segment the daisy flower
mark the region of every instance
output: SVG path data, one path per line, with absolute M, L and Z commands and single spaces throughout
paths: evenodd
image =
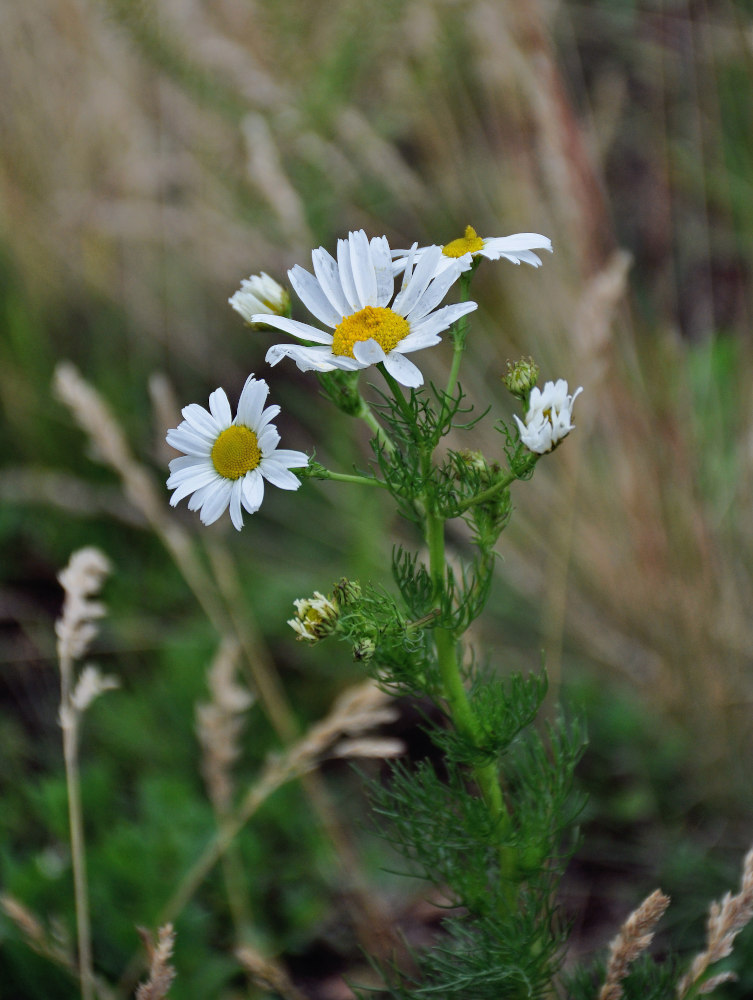
M 547 381 L 543 389 L 533 388 L 530 395 L 524 424 L 517 415 L 513 415 L 518 425 L 521 441 L 531 451 L 541 455 L 550 451 L 575 427 L 571 422 L 573 402 L 582 391 L 580 386 L 572 395 L 568 395 L 568 384 L 564 379 L 560 379 L 555 383 Z
M 298 265 L 288 272 L 291 284 L 310 313 L 333 332 L 281 316 L 252 316 L 252 322 L 260 321 L 294 336 L 305 343 L 273 345 L 266 354 L 266 361 L 274 366 L 284 357 L 292 357 L 301 371 L 360 370 L 381 362 L 392 377 L 406 387 L 418 387 L 424 382 L 419 369 L 406 355 L 441 342 L 440 334 L 458 319 L 477 308 L 476 303 L 470 301 L 437 308 L 451 286 L 463 269 L 459 262 L 451 261 L 448 269 L 439 275 L 436 269 L 443 252 L 438 246 L 426 248 L 421 260 L 407 267 L 402 289 L 395 296 L 392 257 L 386 236 L 369 239 L 361 229 L 338 241 L 337 261 L 323 248 L 312 251 L 313 275 Z
M 263 409 L 268 392 L 267 383 L 250 375 L 242 389 L 235 420 L 225 391 L 220 387 L 209 395 L 209 411 L 198 404 L 190 404 L 182 410 L 184 419 L 178 427 L 167 432 L 167 444 L 186 454 L 171 461 L 167 488 L 175 491 L 169 500 L 172 507 L 191 493 L 188 503 L 189 510 L 199 510 L 202 523 L 209 525 L 217 520 L 229 506 L 232 523 L 239 531 L 243 525 L 242 508 L 252 514 L 258 510 L 264 497 L 264 480 L 282 489 L 297 490 L 301 482 L 289 469 L 307 467 L 309 457 L 301 452 L 276 448 L 281 438 L 271 421 L 281 410 L 276 404 Z
M 540 258 L 533 250 L 542 249 L 552 252 L 551 240 L 543 235 L 531 233 L 520 233 L 504 237 L 479 237 L 471 226 L 467 226 L 463 237 L 450 242 L 441 248 L 441 256 L 437 268 L 437 274 L 443 273 L 454 265 L 461 264 L 460 270 L 465 271 L 470 268 L 473 258 L 478 255 L 493 260 L 504 258 L 518 265 L 523 261 L 538 269 L 542 262 Z M 419 248 L 415 245 L 410 250 L 393 250 L 394 266 L 396 273 L 401 272 L 411 258 L 415 261 L 422 258 L 430 248 Z
M 266 326 L 266 322 L 252 322 L 252 317 L 262 315 L 290 315 L 290 297 L 288 291 L 266 273 L 262 272 L 241 281 L 241 288 L 228 299 L 229 304 L 239 313 L 248 324 L 255 328 Z

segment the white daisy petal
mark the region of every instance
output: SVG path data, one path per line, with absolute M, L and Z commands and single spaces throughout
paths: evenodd
M 210 394 L 209 399 L 209 407 L 212 415 L 222 429 L 227 428 L 232 421 L 232 413 L 226 393 L 221 387 Z
M 330 350 L 321 347 L 317 348 L 294 344 L 278 344 L 269 348 L 265 357 L 267 363 L 274 366 L 284 357 L 292 357 L 301 371 L 332 371 L 336 366 Z
M 268 384 L 263 380 L 257 380 L 252 373 L 246 381 L 240 395 L 235 422 L 252 428 L 256 427 L 269 391 Z
M 456 281 L 458 276 L 456 268 L 450 267 L 443 272 L 436 275 L 423 294 L 405 316 L 412 326 L 437 307 L 444 298 L 452 285 Z
M 392 351 L 387 356 L 384 363 L 387 370 L 394 379 L 402 385 L 411 388 L 417 388 L 423 384 L 423 376 L 419 368 L 412 362 L 401 354 L 396 351 Z
M 198 434 L 202 436 L 206 436 L 209 440 L 214 440 L 219 432 L 222 428 L 210 413 L 203 407 L 198 404 L 190 404 L 183 408 L 181 412 L 187 424 Z
M 263 500 L 264 494 L 264 481 L 262 476 L 257 468 L 248 473 L 242 480 L 242 502 L 245 509 L 252 514 L 258 510 Z
M 371 256 L 376 278 L 377 288 L 376 305 L 383 307 L 388 305 L 394 292 L 394 275 L 389 244 L 385 236 L 380 237 L 373 237 L 370 243 Z
M 455 303 L 441 308 L 430 314 L 412 327 L 414 333 L 423 335 L 440 333 L 447 329 L 461 317 L 477 309 L 477 303 L 471 301 L 463 303 Z
M 302 340 L 325 344 L 330 344 L 332 340 L 332 334 L 318 329 L 308 324 L 280 316 L 268 316 L 265 321 L 267 326 L 292 334 Z
M 344 294 L 340 280 L 338 266 L 333 257 L 322 247 L 312 252 L 312 261 L 316 278 L 338 317 L 338 322 L 351 312 L 351 307 Z
M 350 307 L 348 312 L 358 311 L 362 306 L 358 296 L 352 271 L 349 240 L 339 239 L 337 245 L 337 259 L 340 282 L 345 297 Z
M 195 426 L 206 428 L 210 419 L 217 423 L 214 439 L 207 441 L 205 433 L 200 435 L 185 421 L 178 427 L 168 431 L 167 439 L 184 454 L 172 460 L 167 485 L 173 491 L 170 500 L 172 507 L 188 496 L 188 510 L 199 511 L 201 523 L 212 524 L 229 508 L 230 521 L 238 531 L 243 527 L 243 508 L 251 514 L 258 509 L 264 497 L 263 477 L 284 490 L 298 489 L 301 481 L 289 471 L 289 467 L 305 468 L 310 460 L 304 453 L 290 450 L 276 450 L 280 440 L 276 427 L 270 422 L 279 412 L 279 405 L 263 408 L 269 391 L 266 382 L 249 375 L 243 388 L 234 422 L 227 397 L 222 389 L 214 390 L 209 399 L 212 414 L 195 404 L 185 408 Z M 197 454 L 193 453 L 197 446 L 202 450 Z
M 369 340 L 358 342 L 354 344 L 353 351 L 355 358 L 361 365 L 366 366 L 373 364 L 377 364 L 384 361 L 386 357 L 384 350 L 374 338 Z
M 421 256 L 410 279 L 405 287 L 397 295 L 393 304 L 393 310 L 406 317 L 424 293 L 434 275 L 441 256 L 441 247 L 428 247 Z
M 264 457 L 273 452 L 280 440 L 280 436 L 274 425 L 268 425 L 262 432 L 257 435 L 258 445 Z
M 369 305 L 377 305 L 377 280 L 371 256 L 369 240 L 363 230 L 350 234 L 349 244 L 351 268 L 355 287 L 359 303 L 362 307 Z
M 261 474 L 272 484 L 282 489 L 291 490 L 297 490 L 301 484 L 299 479 L 285 467 L 270 460 L 261 467 Z
M 241 509 L 241 503 L 243 483 L 242 478 L 233 482 L 230 493 L 229 512 L 231 520 L 235 528 L 240 531 L 243 526 L 243 519 Z
M 211 451 L 211 445 L 206 442 L 204 438 L 200 438 L 183 424 L 177 428 L 169 430 L 166 439 L 167 443 L 172 447 L 189 455 L 204 456 L 208 456 Z
M 308 464 L 308 456 L 304 453 L 300 451 L 281 449 L 275 450 L 274 459 L 276 463 L 289 468 L 305 468 Z
M 288 273 L 291 284 L 306 308 L 324 325 L 335 328 L 342 318 L 342 313 L 338 313 L 325 293 L 319 281 L 307 271 L 299 265 L 295 265 Z
M 200 519 L 205 526 L 213 523 L 224 513 L 229 504 L 232 487 L 232 481 L 226 479 L 222 479 L 218 484 L 212 484 L 212 489 L 208 491 L 205 499 L 200 511 Z

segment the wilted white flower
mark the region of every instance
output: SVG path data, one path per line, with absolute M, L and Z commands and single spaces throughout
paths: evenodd
M 293 602 L 296 608 L 296 617 L 287 622 L 298 634 L 298 639 L 315 642 L 331 632 L 335 627 L 339 614 L 338 605 L 316 590 L 312 598 L 298 599 Z
M 436 267 L 435 275 L 444 273 L 455 265 L 459 265 L 459 272 L 467 271 L 471 267 L 474 257 L 483 256 L 490 260 L 506 259 L 517 265 L 524 261 L 537 269 L 542 263 L 541 258 L 532 250 L 543 249 L 553 253 L 551 239 L 540 234 L 530 233 L 520 233 L 503 237 L 479 237 L 473 227 L 467 226 L 463 237 L 452 241 L 441 248 L 442 252 Z M 414 244 L 411 249 L 392 251 L 395 273 L 402 271 L 411 260 L 416 264 L 432 247 L 418 247 Z
M 421 371 L 404 355 L 438 344 L 441 340 L 440 334 L 458 319 L 477 308 L 476 303 L 468 301 L 437 308 L 463 267 L 458 261 L 448 259 L 448 267 L 440 275 L 436 270 L 443 251 L 438 247 L 427 247 L 420 261 L 408 264 L 402 289 L 395 296 L 392 256 L 386 236 L 369 239 L 361 229 L 338 241 L 337 261 L 322 247 L 312 252 L 314 276 L 298 265 L 288 272 L 292 286 L 308 309 L 319 321 L 332 329 L 332 334 L 311 325 L 280 316 L 254 315 L 251 319 L 291 334 L 304 344 L 275 345 L 267 351 L 266 359 L 272 366 L 287 356 L 292 357 L 300 370 L 325 372 L 335 370 L 356 371 L 381 362 L 394 379 L 404 386 L 417 387 L 424 383 Z
M 230 297 L 228 302 L 255 330 L 268 325 L 264 320 L 258 320 L 261 315 L 277 315 L 290 316 L 290 297 L 287 290 L 263 271 L 260 275 L 255 275 L 241 281 L 241 288 Z M 256 316 L 256 320 L 251 319 Z
M 243 527 L 242 507 L 249 513 L 258 511 L 264 496 L 264 479 L 282 489 L 297 490 L 301 482 L 289 469 L 307 467 L 308 458 L 303 452 L 277 449 L 280 437 L 271 420 L 281 411 L 277 404 L 263 409 L 268 392 L 268 384 L 249 375 L 239 398 L 237 414 L 234 420 L 226 393 L 221 387 L 210 394 L 208 411 L 198 404 L 189 404 L 182 411 L 184 418 L 178 428 L 169 430 L 166 439 L 168 444 L 186 454 L 171 461 L 167 487 L 175 491 L 169 500 L 172 506 L 191 493 L 188 509 L 199 510 L 202 523 L 209 525 L 217 520 L 229 506 L 232 523 L 239 530 Z
M 560 379 L 555 383 L 547 381 L 542 391 L 537 386 L 532 389 L 529 399 L 529 406 L 524 423 L 515 415 L 522 441 L 531 452 L 543 454 L 553 449 L 575 427 L 571 422 L 573 402 L 582 391 L 580 386 L 572 395 L 568 395 L 568 384 L 564 379 Z

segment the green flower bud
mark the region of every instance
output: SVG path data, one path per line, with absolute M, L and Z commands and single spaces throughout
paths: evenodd
M 527 400 L 529 394 L 536 384 L 539 376 L 539 369 L 531 356 L 515 362 L 507 361 L 507 374 L 502 377 L 502 382 L 513 395 L 523 400 Z

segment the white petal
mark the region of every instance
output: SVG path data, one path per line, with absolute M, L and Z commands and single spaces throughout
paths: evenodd
M 377 297 L 376 304 L 381 307 L 386 307 L 392 299 L 394 292 L 394 272 L 389 245 L 386 236 L 372 238 L 370 245 L 372 262 L 374 266 L 377 285 Z
M 456 267 L 450 267 L 435 275 L 433 280 L 410 312 L 406 315 L 406 319 L 412 324 L 420 320 L 440 304 L 446 295 L 449 289 L 459 276 L 461 270 Z
M 275 451 L 273 457 L 275 462 L 289 468 L 304 468 L 308 466 L 309 460 L 308 456 L 304 453 L 299 451 L 283 449 Z
M 210 485 L 219 478 L 217 471 L 213 469 L 200 472 L 192 477 L 187 478 L 181 483 L 172 483 L 168 480 L 168 489 L 175 489 L 170 498 L 170 505 L 175 506 L 183 499 L 190 494 L 194 493 L 198 490 Z
M 261 414 L 253 428 L 258 436 L 270 422 L 273 419 L 280 413 L 280 406 L 276 404 L 266 408 Z
M 261 474 L 271 483 L 279 488 L 290 490 L 297 490 L 301 484 L 298 478 L 284 466 L 275 464 L 272 460 L 265 460 L 259 467 Z
M 200 519 L 205 525 L 209 525 L 218 519 L 224 513 L 229 503 L 233 482 L 221 477 L 219 482 L 213 485 L 205 500 L 200 512 Z
M 299 265 L 295 265 L 288 273 L 292 286 L 307 309 L 322 323 L 333 328 L 341 321 L 342 317 L 333 306 L 315 277 Z
M 230 496 L 229 511 L 232 523 L 236 529 L 240 531 L 243 526 L 243 519 L 241 509 L 241 502 L 243 486 L 243 479 L 239 478 L 233 482 Z
M 202 507 L 208 496 L 212 493 L 215 488 L 215 484 L 211 483 L 195 491 L 189 499 L 187 506 L 189 510 L 194 511 Z
M 210 454 L 212 445 L 207 443 L 206 439 L 198 435 L 183 424 L 179 428 L 168 430 L 166 437 L 166 442 L 172 447 L 189 455 L 202 456 L 207 456 Z
M 417 323 L 411 325 L 411 334 L 431 335 L 438 334 L 449 328 L 456 320 L 473 311 L 477 308 L 477 303 L 471 301 L 463 303 L 456 303 L 440 308 Z
M 205 467 L 209 464 L 206 457 L 188 456 L 182 456 L 170 460 L 169 465 L 170 474 L 184 473 L 190 470 L 197 470 Z
M 181 410 L 182 414 L 190 428 L 200 435 L 204 436 L 209 440 L 214 440 L 221 431 L 223 429 L 209 412 L 203 407 L 196 403 L 188 405 Z
M 384 363 L 386 369 L 395 380 L 405 387 L 416 388 L 423 384 L 423 375 L 416 365 L 395 350 L 394 350 L 387 355 Z
M 373 262 L 371 256 L 369 241 L 363 229 L 350 234 L 349 243 L 351 269 L 358 300 L 361 307 L 377 305 L 377 281 Z
M 416 304 L 425 291 L 431 279 L 435 276 L 437 264 L 442 256 L 441 249 L 437 245 L 425 249 L 421 255 L 414 271 L 407 283 L 398 294 L 393 302 L 392 309 L 405 317 Z
M 263 500 L 264 494 L 264 481 L 258 468 L 246 474 L 242 479 L 242 501 L 243 505 L 248 512 L 252 514 L 258 510 Z
M 239 399 L 235 423 L 255 429 L 257 425 L 269 391 L 268 384 L 263 380 L 257 380 L 252 373 L 246 380 Z
M 210 394 L 209 399 L 209 405 L 212 415 L 223 430 L 229 427 L 232 422 L 232 411 L 226 393 L 221 387 Z
M 263 457 L 273 452 L 280 440 L 280 436 L 274 425 L 268 425 L 258 436 L 258 445 Z
M 339 239 L 337 245 L 337 258 L 340 283 L 347 302 L 349 303 L 350 307 L 347 314 L 357 311 L 361 308 L 353 276 L 350 255 L 350 248 L 348 240 Z
M 268 326 L 291 334 L 302 340 L 325 344 L 331 344 L 333 335 L 310 325 L 281 316 L 265 316 L 263 317 L 255 317 L 253 321 L 263 321 Z
M 338 316 L 338 324 L 343 317 L 350 314 L 352 309 L 344 294 L 339 275 L 338 265 L 332 256 L 323 247 L 312 252 L 312 260 L 316 277 L 322 289 Z
M 317 348 L 294 344 L 278 344 L 269 348 L 266 355 L 267 364 L 275 365 L 284 357 L 292 357 L 301 371 L 332 371 L 336 366 L 329 348 L 321 347 Z
M 377 364 L 385 361 L 386 355 L 382 347 L 374 338 L 368 340 L 357 342 L 353 345 L 353 353 L 357 361 L 363 365 L 367 365 Z
M 549 238 L 540 234 L 532 233 L 519 233 L 503 237 L 491 237 L 483 240 L 484 247 L 483 252 L 486 257 L 489 251 L 502 253 L 529 250 L 542 249 L 552 252 L 552 244 Z
M 418 330 L 410 334 L 401 341 L 395 350 L 402 354 L 406 354 L 429 347 L 434 346 L 441 342 L 441 336 L 437 333 L 433 333 L 427 330 Z

